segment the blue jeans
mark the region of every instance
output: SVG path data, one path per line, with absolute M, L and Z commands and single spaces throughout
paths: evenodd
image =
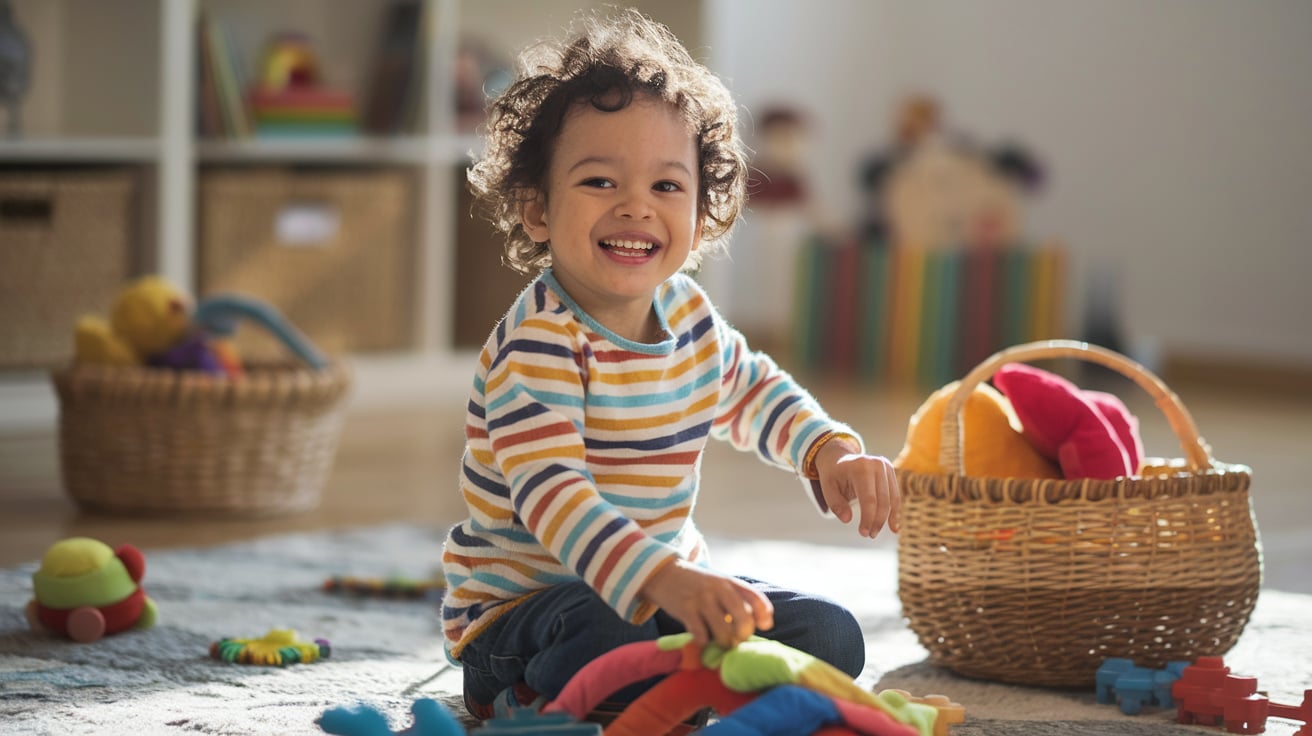
M 505 613 L 461 651 L 466 699 L 480 704 L 491 704 L 498 694 L 521 681 L 549 701 L 555 699 L 571 678 L 588 663 L 619 646 L 685 631 L 682 624 L 661 610 L 640 626 L 626 622 L 582 580 L 545 589 Z M 751 579 L 741 578 L 765 595 L 774 605 L 774 628 L 757 635 L 780 642 L 825 661 L 854 678 L 860 674 L 865 660 L 864 638 L 858 622 L 848 610 L 829 600 L 780 588 Z M 619 703 L 632 702 L 660 678 L 630 686 L 608 698 Z

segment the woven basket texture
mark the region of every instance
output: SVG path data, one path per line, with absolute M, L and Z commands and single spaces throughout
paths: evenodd
M 1251 469 L 1215 461 L 1174 394 L 1164 393 L 1157 377 L 1113 364 L 1153 391 L 1192 458 L 1166 461 L 1153 458 L 1140 476 L 1105 480 L 971 478 L 960 473 L 960 425 L 944 426 L 945 446 L 956 436 L 956 457 L 939 456 L 944 467 L 959 470 L 941 475 L 899 471 L 903 502 L 899 547 L 899 595 L 905 617 L 934 662 L 967 676 L 1020 684 L 1061 687 L 1091 687 L 1104 657 L 1126 657 L 1148 667 L 1224 653 L 1235 644 L 1255 607 L 1261 580 L 1260 547 L 1249 494 Z M 1039 347 L 1021 346 L 995 355 L 963 381 L 964 395 L 1006 361 L 1030 358 Z M 1088 356 L 1088 346 L 1053 341 L 1035 345 L 1058 346 L 1038 357 Z M 946 413 L 959 420 L 958 408 L 949 403 Z
M 418 257 L 414 232 L 415 190 L 412 173 L 395 169 L 297 169 L 277 167 L 220 168 L 204 172 L 199 181 L 198 267 L 201 295 L 238 291 L 271 303 L 326 353 L 337 354 L 403 349 L 415 343 L 414 275 Z M 276 359 L 286 353 L 267 333 L 240 330 L 235 341 L 240 354 L 256 359 Z
M 65 362 L 73 352 L 72 326 L 79 315 L 95 312 L 111 301 L 131 274 L 136 224 L 136 177 L 131 172 L 118 170 L 88 171 L 48 171 L 41 170 L 0 174 L 0 291 L 0 368 L 49 368 Z
M 64 486 L 79 506 L 96 511 L 169 514 L 191 512 L 246 516 L 270 515 L 307 510 L 317 505 L 336 453 L 351 377 L 349 369 L 338 363 L 319 373 L 297 366 L 268 364 L 248 366 L 244 377 L 232 381 L 199 373 L 132 367 L 83 366 L 54 370 L 51 375 L 59 400 L 59 443 Z

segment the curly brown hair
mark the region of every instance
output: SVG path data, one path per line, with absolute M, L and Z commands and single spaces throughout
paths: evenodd
M 671 103 L 690 124 L 698 146 L 698 212 L 703 221 L 702 248 L 693 251 L 686 267 L 696 267 L 704 251 L 720 246 L 738 217 L 745 198 L 746 159 L 738 132 L 736 107 L 725 85 L 708 69 L 693 58 L 667 27 L 630 8 L 611 18 L 584 17 L 583 31 L 567 43 L 547 42 L 530 47 L 520 55 L 518 76 L 490 107 L 483 154 L 466 173 L 476 204 L 506 237 L 503 262 L 520 273 L 533 274 L 551 264 L 548 243 L 533 243 L 520 222 L 520 204 L 546 190 L 546 178 L 554 145 L 570 106 L 584 102 L 609 113 L 625 108 L 637 93 Z

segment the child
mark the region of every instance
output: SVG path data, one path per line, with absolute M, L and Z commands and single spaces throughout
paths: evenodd
M 833 602 L 716 572 L 708 566 L 704 540 L 692 520 L 702 451 L 711 436 L 800 475 L 817 507 L 847 523 L 858 513 L 863 537 L 899 527 L 899 495 L 894 471 L 886 458 L 867 456 L 853 430 L 828 418 L 811 396 L 723 320 L 694 281 L 681 272 L 730 230 L 742 206 L 746 171 L 733 100 L 718 79 L 694 60 L 665 27 L 631 10 L 610 21 L 594 22 L 572 44 L 524 55 L 520 76 L 492 106 L 483 158 L 468 172 L 472 189 L 508 238 L 505 261 L 522 272 L 541 272 L 510 308 L 482 350 L 469 402 L 460 488 L 471 515 L 451 530 L 443 554 L 448 587 L 443 610 L 447 654 L 464 668 L 465 704 L 480 719 L 553 699 L 577 670 L 615 646 L 687 630 L 697 642 L 732 647 L 756 632 L 812 654 L 856 677 L 864 665 L 863 636 L 853 615 Z M 615 696 L 622 705 L 642 692 L 641 684 Z

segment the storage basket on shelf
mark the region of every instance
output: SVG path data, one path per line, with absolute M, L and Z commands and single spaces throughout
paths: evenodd
M 109 300 L 132 269 L 135 257 L 132 246 L 137 237 L 138 175 L 127 168 L 24 169 L 0 171 L 0 316 L 0 368 L 43 369 L 58 365 L 68 350 L 65 327 L 81 314 Z
M 265 515 L 307 510 L 317 505 L 336 451 L 352 374 L 346 366 L 333 362 L 320 371 L 292 364 L 259 364 L 247 366 L 243 377 L 231 380 L 202 373 L 143 367 L 77 366 L 51 371 L 59 402 L 59 445 L 65 489 L 76 502 L 87 510 L 144 513 L 196 512 L 235 515 Z
M 1092 687 L 1098 667 L 1105 657 L 1127 657 L 1146 667 L 1226 652 L 1235 644 L 1256 603 L 1261 579 L 1260 547 L 1249 495 L 1251 469 L 1215 461 L 1185 407 L 1158 377 L 1119 353 L 1075 341 L 1055 340 L 1020 345 L 994 354 L 968 373 L 945 407 L 939 460 L 945 475 L 898 471 L 904 501 L 898 549 L 900 599 L 904 616 L 933 661 L 966 676 L 1023 684 L 1066 687 Z M 1149 460 L 1141 476 L 1101 480 L 990 478 L 963 476 L 961 413 L 971 392 L 1006 363 L 1071 357 L 1105 365 L 1129 377 L 1152 397 L 1180 441 L 1185 458 L 1169 461 Z

